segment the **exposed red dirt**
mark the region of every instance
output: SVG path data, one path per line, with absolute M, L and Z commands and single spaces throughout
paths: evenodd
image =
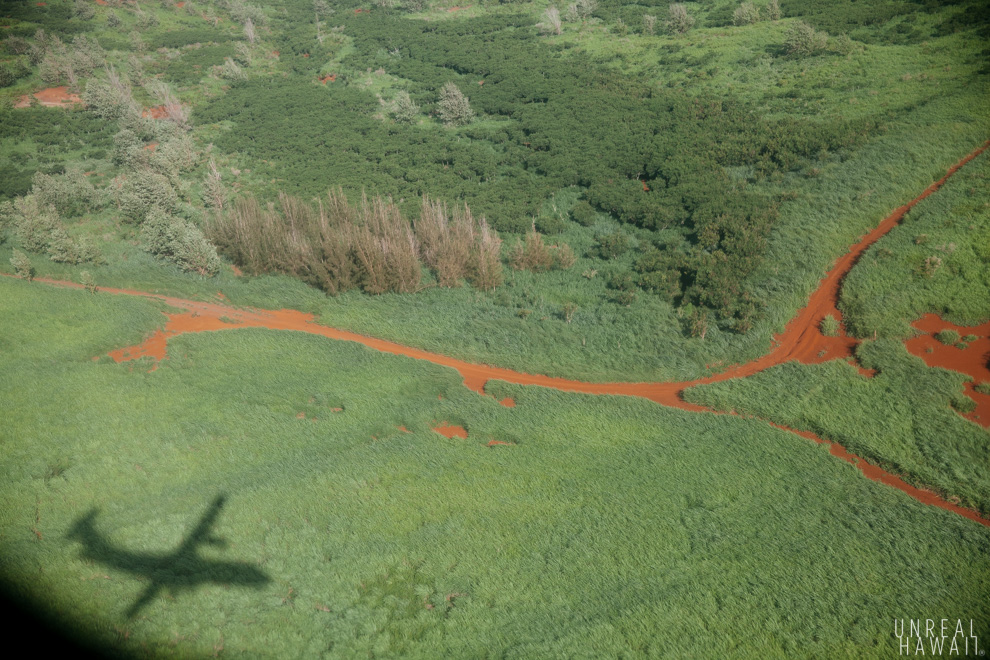
M 152 142 L 145 146 L 144 149 L 152 152 L 156 151 L 158 144 L 157 142 Z
M 84 105 L 82 98 L 78 95 L 73 93 L 69 93 L 67 86 L 59 86 L 41 90 L 30 95 L 21 96 L 15 104 L 14 108 L 25 108 L 30 107 L 32 95 L 42 106 L 51 107 L 63 107 L 70 106 L 75 104 Z
M 690 381 L 662 383 L 591 383 L 535 374 L 526 374 L 507 369 L 471 363 L 390 342 L 316 324 L 312 315 L 293 310 L 260 310 L 236 308 L 221 304 L 186 300 L 137 291 L 103 288 L 106 293 L 132 295 L 161 300 L 170 306 L 189 311 L 169 315 L 166 325 L 140 345 L 114 351 L 110 354 L 117 362 L 149 355 L 159 361 L 167 357 L 167 339 L 177 334 L 248 327 L 301 331 L 338 340 L 357 342 L 381 352 L 424 360 L 457 370 L 463 378 L 465 386 L 481 395 L 488 380 L 495 379 L 522 385 L 537 385 L 565 391 L 642 397 L 664 405 L 690 411 L 711 413 L 716 411 L 687 402 L 682 397 L 683 390 L 691 386 L 745 377 L 786 361 L 819 362 L 833 357 L 846 357 L 856 341 L 844 337 L 824 338 L 818 326 L 826 314 L 831 313 L 839 318 L 835 305 L 842 279 L 865 249 L 896 225 L 907 210 L 939 188 L 953 172 L 990 146 L 989 141 L 951 168 L 946 176 L 931 185 L 919 196 L 887 217 L 834 264 L 811 297 L 808 303 L 774 340 L 770 353 L 749 363 L 734 366 L 718 374 Z M 855 465 L 869 478 L 896 488 L 922 502 L 957 513 L 989 527 L 990 520 L 945 500 L 936 494 L 909 485 L 899 478 L 846 451 L 843 447 L 806 432 L 767 423 L 817 442 L 829 442 L 833 454 Z M 443 424 L 433 429 L 449 437 L 468 437 L 465 428 Z M 46 283 L 75 288 L 84 288 L 79 284 L 40 279 Z
M 103 6 L 105 6 L 108 4 L 107 0 L 95 0 L 96 4 Z
M 168 116 L 163 104 L 158 106 L 151 107 L 142 111 L 142 118 L 162 119 Z
M 468 436 L 467 430 L 464 427 L 457 425 L 442 424 L 436 427 L 433 427 L 433 430 L 450 439 L 457 437 L 465 440 Z
M 176 7 L 180 9 L 184 7 L 186 3 L 183 1 L 181 1 L 176 3 Z
M 990 395 L 977 392 L 974 387 L 981 383 L 990 383 L 990 322 L 971 327 L 955 325 L 943 320 L 935 314 L 928 314 L 912 324 L 915 328 L 925 333 L 905 341 L 905 345 L 909 352 L 923 359 L 928 366 L 945 368 L 971 376 L 972 381 L 965 383 L 965 392 L 976 404 L 976 410 L 962 416 L 990 429 Z M 954 330 L 962 337 L 973 335 L 977 336 L 977 340 L 962 342 L 967 346 L 961 349 L 954 345 L 945 345 L 933 336 L 943 330 Z
M 328 82 L 335 82 L 337 78 L 337 74 L 329 74 L 319 79 L 320 82 L 325 85 Z
M 516 406 L 515 401 L 511 397 L 507 397 L 502 399 L 499 403 L 503 406 L 508 408 L 512 408 Z
M 501 445 L 510 446 L 515 446 L 516 443 L 503 441 L 492 439 L 485 446 L 490 447 Z

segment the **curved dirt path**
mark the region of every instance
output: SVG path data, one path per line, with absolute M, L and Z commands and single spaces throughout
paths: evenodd
M 236 308 L 222 303 L 193 301 L 127 289 L 100 288 L 103 292 L 156 299 L 187 312 L 168 315 L 166 326 L 139 345 L 110 352 L 117 362 L 149 356 L 159 360 L 166 359 L 167 339 L 183 333 L 254 327 L 276 330 L 293 330 L 361 344 L 384 353 L 405 356 L 452 368 L 461 373 L 466 387 L 483 395 L 486 383 L 493 379 L 521 385 L 536 385 L 564 391 L 642 397 L 666 406 L 697 412 L 729 414 L 687 402 L 682 397 L 683 390 L 693 386 L 745 377 L 779 364 L 793 360 L 809 363 L 850 356 L 858 340 L 844 336 L 824 337 L 818 325 L 827 314 L 842 319 L 836 305 L 842 280 L 866 249 L 897 225 L 910 208 L 940 188 L 951 175 L 990 146 L 989 140 L 955 164 L 944 176 L 907 204 L 898 208 L 836 261 L 810 297 L 808 303 L 786 326 L 784 332 L 774 337 L 771 350 L 762 357 L 747 363 L 733 366 L 718 374 L 689 381 L 658 383 L 594 383 L 520 372 L 508 369 L 472 363 L 391 342 L 317 324 L 313 315 L 293 310 L 265 310 Z M 763 420 L 773 426 L 830 446 L 830 452 L 855 466 L 868 478 L 891 486 L 924 503 L 946 509 L 989 527 L 990 520 L 973 511 L 949 502 L 934 492 L 917 488 L 846 450 L 843 446 L 812 434 Z M 49 284 L 78 288 L 83 286 L 74 283 L 40 279 Z

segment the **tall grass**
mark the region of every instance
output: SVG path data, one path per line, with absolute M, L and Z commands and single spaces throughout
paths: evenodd
M 675 411 L 625 397 L 595 397 L 490 382 L 486 398 L 465 389 L 458 374 L 434 365 L 306 335 L 249 329 L 175 337 L 169 343 L 169 358 L 150 374 L 150 364 L 91 359 L 138 340 L 162 321 L 153 301 L 61 290 L 3 277 L 0 301 L 11 322 L 0 325 L 0 398 L 5 402 L 0 463 L 0 570 L 17 594 L 60 614 L 111 654 L 150 656 L 476 657 L 488 654 L 530 657 L 683 655 L 888 657 L 897 653 L 890 621 L 917 611 L 973 620 L 979 639 L 989 636 L 990 530 L 872 482 L 819 446 L 755 420 Z M 174 553 L 221 494 L 227 501 L 189 565 L 155 566 L 154 578 L 173 585 L 127 616 L 151 580 L 121 564 L 120 558 Z M 198 568 L 200 559 L 250 567 L 269 581 L 242 585 L 221 569 Z M 466 426 L 469 438 L 448 440 L 430 429 L 442 422 Z M 506 395 L 517 401 L 514 409 L 497 404 Z

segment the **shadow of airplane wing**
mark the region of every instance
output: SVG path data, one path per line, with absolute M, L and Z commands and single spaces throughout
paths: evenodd
M 213 501 L 196 526 L 184 540 L 174 554 L 180 556 L 186 553 L 194 552 L 199 545 L 211 542 L 210 535 L 213 526 L 226 500 L 225 495 L 219 495 Z
M 126 617 L 129 619 L 133 618 L 142 608 L 151 602 L 164 586 L 161 582 L 153 581 L 142 593 L 139 597 L 130 607 L 126 613 Z

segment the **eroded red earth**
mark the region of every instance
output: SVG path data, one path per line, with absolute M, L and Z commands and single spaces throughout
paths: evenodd
M 990 386 L 990 322 L 975 326 L 958 326 L 943 320 L 935 314 L 927 314 L 911 325 L 924 333 L 904 342 L 909 352 L 923 359 L 928 366 L 945 368 L 968 375 L 972 380 L 965 384 L 965 392 L 976 404 L 976 409 L 963 416 L 985 427 L 990 427 L 990 395 L 979 392 L 974 388 L 983 382 Z M 948 345 L 936 339 L 935 335 L 945 330 L 955 331 L 960 337 L 960 341 L 952 345 Z M 967 341 L 968 337 L 977 337 Z
M 305 332 L 339 340 L 356 342 L 384 353 L 405 356 L 452 368 L 461 374 L 465 386 L 483 396 L 487 381 L 494 379 L 521 385 L 536 385 L 571 392 L 635 396 L 687 411 L 713 413 L 717 411 L 684 401 L 682 394 L 688 387 L 749 376 L 772 366 L 795 360 L 805 363 L 851 358 L 857 340 L 845 336 L 825 337 L 819 328 L 822 320 L 828 313 L 841 320 L 836 304 L 842 280 L 865 250 L 896 225 L 910 208 L 936 190 L 960 167 L 990 146 L 988 141 L 951 168 L 946 175 L 909 203 L 897 209 L 835 262 L 803 308 L 774 339 L 770 351 L 762 357 L 742 365 L 734 365 L 716 374 L 690 381 L 658 383 L 593 383 L 519 372 L 504 368 L 475 364 L 391 342 L 317 324 L 312 315 L 293 310 L 263 310 L 232 307 L 226 304 L 186 300 L 137 291 L 118 289 L 100 289 L 107 293 L 133 295 L 160 300 L 186 312 L 170 314 L 164 327 L 139 345 L 114 351 L 110 354 L 117 362 L 148 356 L 158 361 L 167 358 L 167 339 L 182 333 L 254 327 Z M 786 430 L 818 443 L 828 443 L 832 454 L 855 465 L 866 477 L 898 489 L 922 502 L 948 510 L 987 526 L 990 522 L 975 512 L 952 503 L 933 492 L 917 488 L 833 443 L 806 431 L 792 429 L 769 422 L 772 426 Z M 449 437 L 467 437 L 467 431 L 461 427 L 444 424 L 433 429 Z M 53 284 L 82 288 L 79 284 L 41 280 Z M 989 332 L 982 332 L 984 341 Z
M 59 86 L 41 90 L 32 94 L 21 96 L 14 105 L 15 108 L 25 108 L 30 107 L 32 95 L 42 106 L 51 107 L 68 107 L 77 104 L 84 105 L 83 99 L 77 94 L 69 92 L 67 86 Z

